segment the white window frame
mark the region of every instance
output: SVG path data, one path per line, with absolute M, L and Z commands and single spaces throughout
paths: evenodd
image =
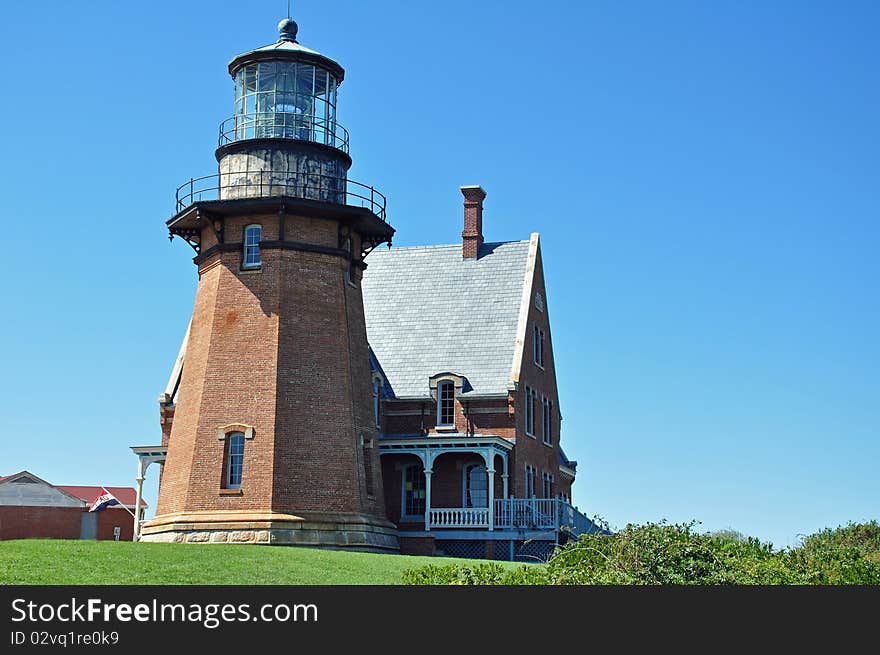
M 552 446 L 552 420 L 553 402 L 549 397 L 542 395 L 541 401 L 542 407 L 542 440 L 545 445 Z
M 242 484 L 244 454 L 246 439 L 245 433 L 240 431 L 232 432 L 227 435 L 227 451 L 224 476 L 225 488 L 230 489 L 240 489 Z M 234 458 L 238 458 L 238 483 L 233 483 Z M 236 454 L 233 450 L 235 442 L 239 437 L 241 441 L 241 452 Z
M 455 424 L 455 385 L 453 381 L 449 380 L 440 380 L 437 385 L 437 410 L 436 423 L 437 427 L 453 427 Z M 443 422 L 443 414 L 444 402 L 450 403 L 451 407 L 449 407 L 451 416 L 451 421 L 447 422 Z M 449 398 L 444 400 L 443 395 L 443 391 L 447 388 L 451 390 Z
M 262 239 L 262 226 L 259 224 L 251 224 L 244 227 L 244 237 L 242 259 L 242 269 L 251 269 L 261 267 L 261 250 L 260 246 Z M 254 242 L 250 240 L 249 233 L 254 228 L 259 229 L 259 238 Z M 249 249 L 254 249 L 256 254 L 256 261 L 249 261 Z
M 542 471 L 542 498 L 548 499 L 553 498 L 553 488 L 554 476 L 546 471 Z
M 545 332 L 535 323 L 533 327 L 533 355 L 535 365 L 540 369 L 544 370 L 545 361 L 544 356 L 544 350 Z
M 525 497 L 528 499 L 535 498 L 535 488 L 537 468 L 527 464 L 525 467 Z
M 423 487 L 426 491 L 427 487 L 423 467 L 421 463 L 411 463 L 403 466 L 401 473 L 401 521 L 424 521 L 424 512 L 421 514 L 411 514 L 407 513 L 407 491 L 406 487 L 407 479 L 407 473 L 409 469 L 422 470 L 421 476 Z M 427 508 L 427 498 L 424 498 L 423 507 Z
M 525 393 L 525 434 L 530 437 L 536 438 L 536 411 L 537 391 L 530 386 L 526 385 L 524 389 Z
M 525 432 L 528 437 L 536 438 L 536 415 L 538 395 L 537 390 L 529 386 L 525 386 Z

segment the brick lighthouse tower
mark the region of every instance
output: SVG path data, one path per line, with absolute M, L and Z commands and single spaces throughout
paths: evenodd
M 164 398 L 174 419 L 166 436 L 167 456 L 161 479 L 156 517 L 144 524 L 140 535 L 143 541 L 227 542 L 314 545 L 374 550 L 397 550 L 396 527 L 386 519 L 372 400 L 370 365 L 360 282 L 366 254 L 381 243 L 390 243 L 394 230 L 385 220 L 385 198 L 372 188 L 349 180 L 349 135 L 336 119 L 337 91 L 345 72 L 338 63 L 297 43 L 297 24 L 288 18 L 279 23 L 278 42 L 238 55 L 228 65 L 235 87 L 235 113 L 220 125 L 217 174 L 189 181 L 177 191 L 177 212 L 167 223 L 171 235 L 185 239 L 195 249 L 199 280 L 180 381 L 173 398 Z

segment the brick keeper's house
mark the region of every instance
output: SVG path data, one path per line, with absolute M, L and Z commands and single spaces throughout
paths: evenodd
M 194 314 L 160 405 L 163 440 L 160 446 L 137 447 L 140 482 L 149 463 L 163 463 L 157 516 L 141 528 L 143 540 L 291 544 L 507 559 L 545 558 L 556 544 L 598 527 L 572 505 L 571 490 L 578 466 L 561 449 L 561 418 L 539 235 L 516 241 L 483 242 L 483 188 L 465 185 L 461 244 L 379 249 L 395 232 L 386 219 L 384 196 L 349 179 L 349 136 L 336 121 L 337 90 L 345 73 L 339 64 L 297 43 L 297 25 L 288 18 L 280 24 L 278 42 L 233 58 L 228 69 L 236 85 L 235 115 L 221 126 L 218 174 L 186 183 L 178 191 L 178 212 L 167 222 L 170 232 L 192 244 L 199 275 Z

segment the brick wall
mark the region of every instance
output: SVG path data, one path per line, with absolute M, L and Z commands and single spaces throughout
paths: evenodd
M 529 308 L 518 389 L 512 399 L 516 416 L 516 445 L 511 463 L 511 484 L 516 497 L 526 497 L 525 480 L 525 466 L 530 465 L 537 469 L 535 488 L 535 495 L 542 498 L 541 473 L 546 472 L 554 476 L 553 497 L 557 495 L 560 481 L 559 464 L 560 414 L 549 317 L 549 306 L 546 293 L 540 247 L 538 247 L 531 295 L 529 299 Z M 527 436 L 525 427 L 525 386 L 536 389 L 538 397 L 535 407 L 535 437 Z M 544 445 L 542 437 L 541 394 L 551 399 L 553 406 L 552 415 L 551 446 Z M 533 328 L 536 324 L 545 332 L 543 370 L 535 364 L 533 348 Z M 542 295 L 544 310 L 539 312 L 535 303 L 535 296 L 538 292 Z
M 372 412 L 370 373 L 359 269 L 343 258 L 324 253 L 264 248 L 261 253 L 262 267 L 257 271 L 241 271 L 241 250 L 215 252 L 199 261 L 199 280 L 188 346 L 160 489 L 157 515 L 186 511 L 230 510 L 360 512 L 384 516 L 384 501 L 377 447 L 369 448 L 376 435 Z M 241 492 L 221 495 L 224 471 L 224 441 L 218 438 L 218 428 L 232 423 L 254 426 L 254 437 L 245 443 Z M 337 222 L 288 215 L 282 228 L 285 240 L 336 248 L 340 245 Z M 263 241 L 277 240 L 281 232 L 278 215 L 227 218 L 223 229 L 226 243 L 241 242 L 245 225 L 261 224 Z M 205 250 L 216 242 L 212 229 L 202 230 Z M 373 485 L 367 485 L 363 475 L 372 469 Z M 360 244 L 355 234 L 353 249 L 358 253 Z M 364 457 L 370 457 L 372 466 L 364 466 Z
M 132 541 L 134 528 L 133 523 L 134 519 L 130 513 L 122 508 L 110 507 L 98 513 L 97 524 L 97 540 L 114 540 L 113 528 L 119 526 L 121 530 L 120 537 L 120 541 Z
M 559 476 L 558 492 L 565 495 L 570 501 L 572 497 L 571 494 L 571 487 L 573 480 L 565 475 Z
M 435 537 L 399 537 L 400 549 L 400 553 L 404 555 L 410 555 L 433 556 L 435 553 Z
M 456 395 L 455 402 L 455 430 L 462 433 L 489 434 L 512 439 L 516 434 L 516 425 L 512 406 L 505 400 L 469 400 Z M 382 401 L 382 417 L 381 422 L 384 432 L 391 434 L 417 434 L 423 429 L 429 433 L 436 433 L 437 413 L 437 405 L 435 399 L 427 399 L 423 401 L 402 401 L 387 399 Z
M 48 538 L 63 539 L 78 539 L 80 535 L 82 508 L 41 507 L 0 506 L 0 539 Z
M 0 506 L 0 540 L 36 538 L 67 539 L 80 539 L 82 515 L 88 510 L 72 507 L 4 506 Z M 113 528 L 118 525 L 121 529 L 120 540 L 131 541 L 133 537 L 133 518 L 126 510 L 118 508 L 110 508 L 97 513 L 97 540 L 114 540 Z

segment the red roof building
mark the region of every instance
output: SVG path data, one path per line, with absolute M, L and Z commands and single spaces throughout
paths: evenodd
M 134 517 L 132 513 L 136 499 L 135 488 L 68 485 L 54 485 L 25 470 L 11 475 L 0 476 L 0 540 L 34 538 L 86 539 L 132 541 L 134 531 Z M 104 488 L 120 500 L 120 505 L 110 506 L 100 511 L 90 512 L 89 508 Z M 141 520 L 147 504 L 142 499 L 140 513 Z

